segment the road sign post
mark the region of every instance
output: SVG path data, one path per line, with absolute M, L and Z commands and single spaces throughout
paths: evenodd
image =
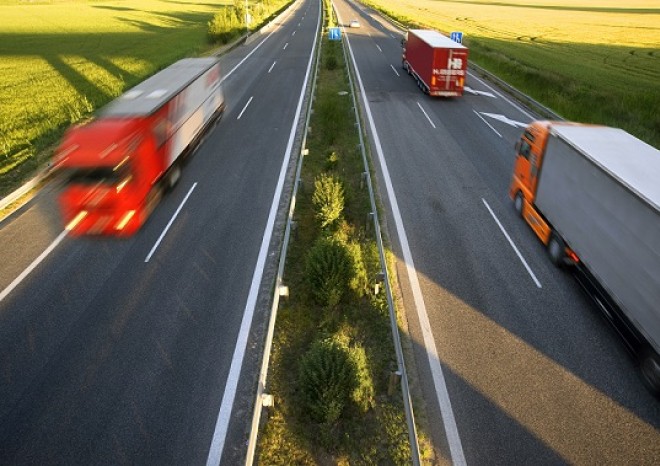
M 342 40 L 341 39 L 341 29 L 338 27 L 331 27 L 333 28 L 329 28 L 328 36 L 329 40 L 338 41 Z
M 450 33 L 450 38 L 451 40 L 460 44 L 462 44 L 463 32 L 462 32 L 455 31 Z

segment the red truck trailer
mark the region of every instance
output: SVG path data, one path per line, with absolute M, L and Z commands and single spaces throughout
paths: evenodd
M 130 235 L 137 231 L 152 211 L 165 189 L 173 187 L 180 176 L 182 161 L 193 149 L 209 126 L 222 115 L 225 107 L 219 64 L 215 58 L 188 58 L 177 62 L 129 90 L 100 111 L 96 118 L 85 124 L 74 126 L 67 131 L 55 154 L 55 167 L 64 177 L 64 184 L 59 197 L 60 208 L 67 229 L 75 235 L 87 234 Z
M 402 66 L 408 73 L 414 77 L 418 85 L 423 92 L 432 96 L 462 96 L 467 73 L 468 55 L 468 49 L 463 45 L 453 41 L 436 31 L 430 30 L 409 30 L 402 43 L 403 47 Z

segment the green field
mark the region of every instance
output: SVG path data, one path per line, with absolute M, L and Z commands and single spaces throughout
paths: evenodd
M 221 5 L 230 4 L 232 0 L 210 0 L 200 3 L 190 0 L 136 0 L 112 1 L 58 0 L 46 1 L 0 0 L 0 196 L 4 195 L 27 177 L 51 155 L 46 149 L 58 140 L 63 130 L 72 123 L 90 115 L 93 110 L 113 99 L 124 90 L 179 58 L 200 52 L 209 46 L 206 39 L 207 23 Z
M 434 28 L 442 32 L 464 31 L 466 44 L 470 47 L 471 59 L 568 119 L 583 122 L 598 123 L 621 127 L 655 146 L 660 147 L 660 25 L 660 3 L 656 0 L 600 0 L 367 0 L 362 2 L 375 6 L 407 24 Z

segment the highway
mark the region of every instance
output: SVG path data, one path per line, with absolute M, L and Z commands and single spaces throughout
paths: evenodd
M 514 157 L 514 146 L 524 124 L 539 118 L 473 74 L 468 76 L 469 93 L 458 99 L 433 99 L 422 94 L 401 66 L 401 32 L 374 12 L 354 2 L 335 0 L 342 26 L 357 18 L 360 28 L 344 28 L 357 67 L 360 96 L 393 250 L 397 258 L 397 273 L 412 345 L 410 362 L 417 367 L 417 377 L 410 382 L 415 390 L 415 413 L 431 440 L 436 464 L 510 465 L 515 464 L 658 464 L 660 457 L 660 405 L 643 387 L 633 361 L 620 340 L 570 274 L 552 267 L 542 244 L 514 210 L 508 192 Z
M 267 33 L 221 57 L 227 111 L 189 161 L 176 188 L 165 197 L 137 236 L 126 239 L 100 237 L 72 238 L 63 233 L 56 206 L 57 183 L 51 183 L 24 207 L 0 224 L 1 257 L 0 296 L 0 465 L 87 464 L 239 464 L 243 462 L 263 339 L 274 279 L 276 254 L 282 231 L 278 222 L 288 206 L 291 179 L 299 145 L 298 125 L 320 14 L 318 0 L 301 0 Z

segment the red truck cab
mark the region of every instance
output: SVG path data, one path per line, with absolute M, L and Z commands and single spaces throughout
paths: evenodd
M 159 170 L 148 162 L 154 157 L 135 156 L 140 152 L 149 153 L 152 142 L 144 139 L 138 120 L 120 119 L 111 120 L 105 119 L 74 128 L 65 135 L 58 154 L 57 166 L 65 178 L 65 187 L 60 196 L 60 203 L 64 221 L 70 231 L 75 234 L 84 232 L 94 234 L 131 234 L 139 228 L 149 212 L 143 212 L 141 203 L 151 188 L 149 183 L 150 173 Z
M 181 162 L 194 148 L 204 133 L 225 109 L 218 62 L 215 58 L 194 58 L 179 61 L 136 86 L 102 109 L 96 118 L 85 124 L 74 126 L 67 131 L 55 155 L 55 167 L 63 175 L 64 183 L 59 199 L 62 216 L 67 229 L 73 234 L 129 235 L 135 233 L 147 219 L 165 189 L 174 185 L 180 176 Z

